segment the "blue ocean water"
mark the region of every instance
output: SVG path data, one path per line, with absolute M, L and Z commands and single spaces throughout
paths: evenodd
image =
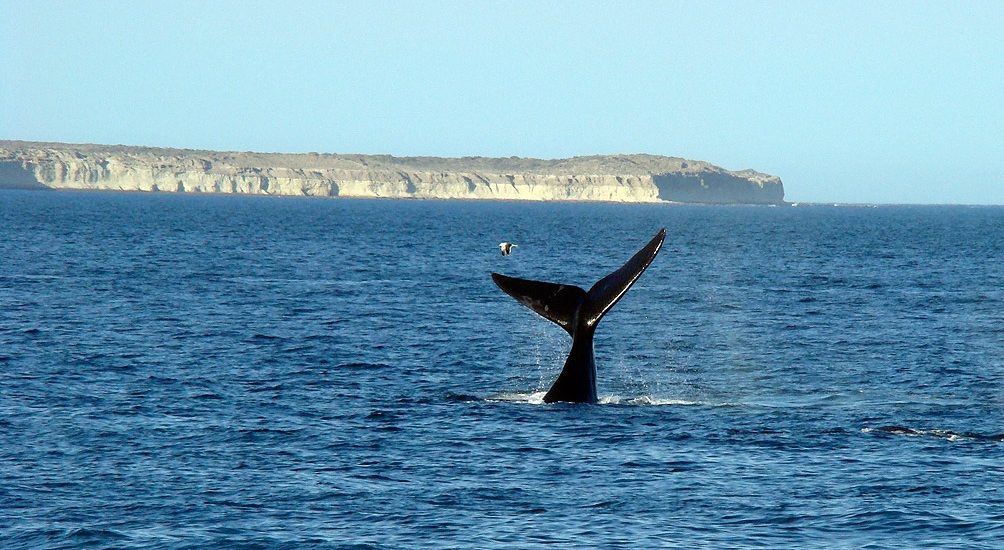
M 23 191 L 1 191 L 0 198 L 0 545 L 4 548 L 257 548 L 652 547 L 1001 548 L 1004 540 L 1004 244 L 1004 207 L 737 207 L 362 200 Z M 540 398 L 559 370 L 570 342 L 567 335 L 496 289 L 489 272 L 588 286 L 621 264 L 664 225 L 669 236 L 658 259 L 600 325 L 595 341 L 601 405 L 542 404 Z M 495 245 L 505 239 L 521 245 L 505 258 Z

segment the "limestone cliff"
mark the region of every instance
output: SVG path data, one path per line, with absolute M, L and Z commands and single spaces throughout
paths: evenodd
M 783 204 L 784 193 L 781 179 L 750 170 L 732 172 L 700 161 L 648 155 L 595 156 L 556 160 L 468 157 L 461 158 L 397 157 L 378 155 L 282 154 L 219 152 L 139 147 L 0 141 L 0 187 L 39 187 L 73 189 L 360 197 L 653 202 L 669 201 L 680 202 L 762 204 Z

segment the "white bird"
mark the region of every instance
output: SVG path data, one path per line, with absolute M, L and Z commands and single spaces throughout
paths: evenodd
M 503 256 L 507 256 L 510 255 L 513 248 L 519 245 L 507 242 L 503 242 L 498 245 Z

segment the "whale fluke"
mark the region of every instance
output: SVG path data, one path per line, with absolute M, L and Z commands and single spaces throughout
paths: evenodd
M 640 250 L 620 268 L 599 280 L 587 291 L 577 286 L 515 278 L 495 273 L 491 274 L 494 282 L 505 292 L 538 314 L 562 327 L 572 338 L 572 346 L 561 373 L 543 399 L 548 403 L 559 402 L 596 403 L 595 366 L 593 351 L 593 338 L 597 324 L 603 317 L 624 295 L 653 261 L 664 241 L 667 232 L 664 227 Z

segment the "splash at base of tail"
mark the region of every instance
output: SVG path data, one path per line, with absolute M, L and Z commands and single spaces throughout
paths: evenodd
M 597 403 L 596 372 L 593 348 L 593 339 L 597 324 L 603 317 L 623 296 L 652 262 L 663 244 L 667 232 L 664 227 L 651 240 L 619 269 L 602 278 L 587 291 L 577 286 L 514 278 L 494 273 L 490 274 L 494 281 L 502 290 L 538 314 L 562 327 L 572 338 L 572 346 L 561 373 L 544 397 L 544 402 Z

